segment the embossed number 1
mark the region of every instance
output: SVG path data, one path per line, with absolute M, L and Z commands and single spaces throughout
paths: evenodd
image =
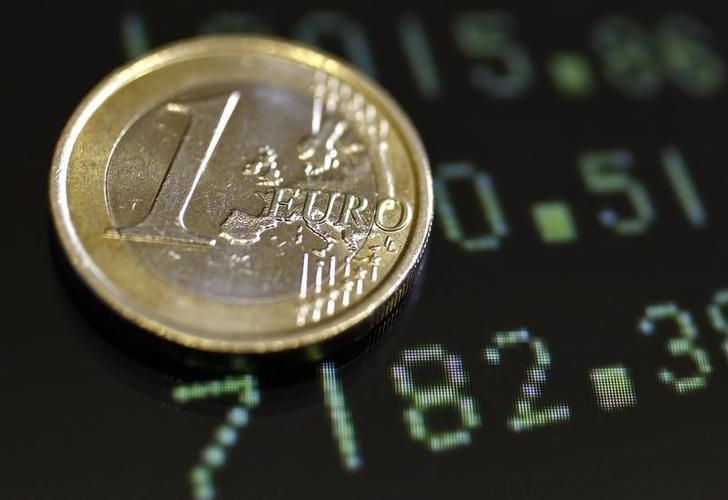
M 224 97 L 220 96 L 184 104 L 167 104 L 169 111 L 192 114 L 185 136 L 168 170 L 150 210 L 145 219 L 133 226 L 118 230 L 121 237 L 143 241 L 155 242 L 214 245 L 215 241 L 191 233 L 185 225 L 185 214 L 193 195 L 229 121 L 240 100 L 240 93 L 236 91 Z M 210 137 L 204 152 L 199 150 L 206 142 L 206 137 Z M 207 117 L 211 115 L 217 118 L 216 122 Z

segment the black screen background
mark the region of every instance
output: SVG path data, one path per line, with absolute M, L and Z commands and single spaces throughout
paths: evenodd
M 364 467 L 350 474 L 341 467 L 318 377 L 306 376 L 261 388 L 261 402 L 214 481 L 220 498 L 724 498 L 727 492 L 728 359 L 704 311 L 716 291 L 728 287 L 725 265 L 728 173 L 725 166 L 726 88 L 713 98 L 693 99 L 670 84 L 654 98 L 628 99 L 606 83 L 587 41 L 592 25 L 605 14 L 624 13 L 649 26 L 664 13 L 688 13 L 711 28 L 713 47 L 728 65 L 725 12 L 693 4 L 671 5 L 661 2 L 658 6 L 570 5 L 537 9 L 506 5 L 478 7 L 509 11 L 518 22 L 516 34 L 535 62 L 535 83 L 526 96 L 510 100 L 491 99 L 468 83 L 469 60 L 455 47 L 448 24 L 456 5 L 434 10 L 380 3 L 347 7 L 335 3 L 365 28 L 382 85 L 394 95 L 419 129 L 435 172 L 443 161 L 468 160 L 493 177 L 511 232 L 498 251 L 469 253 L 446 238 L 437 216 L 424 272 L 396 324 L 376 347 L 339 371 Z M 132 8 L 145 17 L 154 46 L 192 35 L 211 13 L 220 9 L 257 12 L 283 37 L 312 6 L 114 4 L 85 8 L 51 4 L 7 10 L 3 24 L 5 120 L 4 245 L 5 316 L 0 373 L 5 387 L 1 412 L 5 498 L 189 498 L 188 473 L 235 398 L 185 405 L 173 403 L 169 394 L 179 378 L 141 361 L 144 357 L 118 348 L 83 311 L 59 268 L 48 212 L 47 176 L 54 144 L 76 104 L 105 74 L 126 61 L 119 28 L 121 15 Z M 394 392 L 390 368 L 403 349 L 434 342 L 461 356 L 483 423 L 472 432 L 472 445 L 437 454 L 410 439 L 401 414 L 407 403 Z M 618 237 L 599 224 L 595 215 L 610 199 L 586 192 L 575 163 L 582 151 L 618 148 L 634 151 L 638 177 L 647 185 L 658 216 L 644 236 Z M 553 364 L 543 399 L 569 402 L 571 422 L 514 434 L 506 425 L 529 354 L 514 348 L 500 368 L 485 365 L 481 352 L 496 332 L 523 327 L 547 341 Z M 706 389 L 678 396 L 655 378 L 659 366 L 682 367 L 665 352 L 664 340 L 673 333 L 667 324 L 653 339 L 639 334 L 637 324 L 648 305 L 673 301 L 692 313 L 714 367 Z M 422 15 L 441 77 L 442 95 L 432 101 L 420 97 L 400 49 L 397 25 L 403 11 Z M 565 99 L 555 91 L 544 69 L 547 55 L 558 48 L 585 51 L 596 70 L 596 93 L 584 99 Z M 658 164 L 660 150 L 672 144 L 684 154 L 710 220 L 701 230 L 688 224 Z M 618 363 L 630 368 L 637 396 L 637 406 L 613 415 L 598 409 L 589 381 L 590 368 Z M 575 244 L 555 246 L 542 244 L 528 212 L 533 201 L 564 198 L 571 205 L 580 234 Z M 468 227 L 482 228 L 482 219 L 471 212 L 464 217 Z M 342 52 L 333 39 L 325 49 Z

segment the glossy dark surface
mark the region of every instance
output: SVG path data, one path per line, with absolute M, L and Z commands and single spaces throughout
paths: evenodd
M 628 96 L 609 81 L 589 37 L 596 24 L 616 12 L 640 22 L 649 33 L 664 16 L 688 14 L 712 33 L 707 44 L 728 66 L 728 39 L 723 32 L 725 13 L 689 3 L 656 9 L 625 10 L 606 5 L 543 9 L 511 8 L 516 40 L 528 52 L 534 75 L 522 95 L 499 99 L 475 87 L 469 75 L 474 63 L 454 42 L 453 19 L 466 10 L 404 11 L 385 4 L 342 11 L 362 28 L 378 79 L 405 108 L 424 140 L 436 177 L 446 172 L 447 162 L 466 161 L 492 180 L 509 230 L 496 250 L 469 251 L 447 237 L 438 204 L 424 275 L 394 325 L 375 346 L 337 371 L 356 436 L 361 467 L 353 473 L 342 466 L 324 397 L 319 367 L 260 376 L 260 400 L 214 479 L 217 498 L 725 498 L 728 403 L 728 337 L 707 310 L 720 290 L 727 290 L 728 178 L 726 140 L 727 82 L 710 95 L 694 97 L 666 78 L 662 89 L 647 97 Z M 188 474 L 237 399 L 233 396 L 183 404 L 173 401 L 172 390 L 202 375 L 167 367 L 142 347 L 116 342 L 104 319 L 65 276 L 49 225 L 46 189 L 53 144 L 78 101 L 107 73 L 127 60 L 129 13 L 135 13 L 153 46 L 198 33 L 217 12 L 254 11 L 280 36 L 292 36 L 315 7 L 299 6 L 295 12 L 272 6 L 126 6 L 116 3 L 92 11 L 48 4 L 7 13 L 2 31 L 6 120 L 4 148 L 4 271 L 6 299 L 1 372 L 5 387 L 2 414 L 4 498 L 190 498 L 193 492 Z M 396 392 L 391 370 L 403 351 L 434 344 L 461 358 L 468 383 L 461 394 L 476 401 L 480 424 L 469 430 L 470 443 L 437 453 L 412 438 L 402 413 L 411 403 Z M 499 367 L 486 363 L 483 350 L 498 332 L 524 328 L 547 345 L 552 363 L 538 405 L 568 404 L 570 420 L 516 433 L 507 425 L 532 355 L 526 346 L 503 350 Z M 655 217 L 641 233 L 621 236 L 598 220 L 600 210 L 612 206 L 620 217 L 632 217 L 633 208 L 623 194 L 605 195 L 588 190 L 578 167 L 582 154 L 625 149 L 633 155 L 632 177 L 645 186 Z M 693 346 L 710 359 L 700 387 L 679 391 L 657 378 L 663 366 L 681 377 L 696 373 L 696 362 L 669 354 L 665 341 L 679 335 L 677 322 L 661 321 L 653 335 L 645 335 L 638 326 L 648 307 L 669 304 L 690 313 L 696 335 Z M 440 90 L 425 98 L 402 49 L 401 23 L 413 15 L 423 24 L 436 66 Z M 593 91 L 582 97 L 568 97 L 558 91 L 547 70 L 548 58 L 557 50 L 577 51 L 585 56 L 593 71 Z M 594 368 L 617 365 L 628 369 L 636 397 L 635 405 L 609 413 L 599 407 L 589 375 Z M 544 244 L 533 223 L 531 204 L 556 199 L 569 205 L 578 235 L 570 244 Z M 680 151 L 707 217 L 703 224 L 690 222 L 666 176 L 660 156 L 670 147 Z M 490 232 L 471 187 L 448 184 L 466 234 Z M 457 412 L 445 410 L 427 416 L 444 430 L 463 425 Z M 324 47 L 347 58 L 347 45 L 330 36 L 321 38 Z M 439 370 L 425 370 L 420 383 L 444 379 Z

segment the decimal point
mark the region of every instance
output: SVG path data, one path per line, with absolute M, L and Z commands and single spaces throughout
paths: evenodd
M 555 87 L 563 95 L 569 97 L 586 97 L 592 94 L 594 90 L 595 82 L 594 73 L 590 61 L 583 53 L 575 52 L 556 52 L 549 57 L 548 64 L 548 71 Z
M 625 409 L 636 405 L 636 396 L 631 376 L 628 369 L 620 364 L 591 369 L 590 378 L 596 397 L 598 405 L 606 412 L 613 412 Z
M 562 244 L 574 242 L 578 236 L 571 209 L 564 201 L 545 201 L 533 204 L 531 208 L 532 217 L 543 242 L 549 244 Z

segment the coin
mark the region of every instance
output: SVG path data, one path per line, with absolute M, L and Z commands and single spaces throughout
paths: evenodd
M 432 183 L 425 151 L 412 124 L 384 90 L 351 67 L 313 49 L 280 40 L 245 36 L 221 36 L 192 39 L 166 46 L 112 73 L 84 99 L 63 131 L 51 166 L 50 195 L 54 224 L 70 263 L 91 290 L 123 317 L 158 336 L 190 348 L 223 353 L 266 353 L 316 346 L 384 316 L 402 296 L 426 245 L 432 218 Z

